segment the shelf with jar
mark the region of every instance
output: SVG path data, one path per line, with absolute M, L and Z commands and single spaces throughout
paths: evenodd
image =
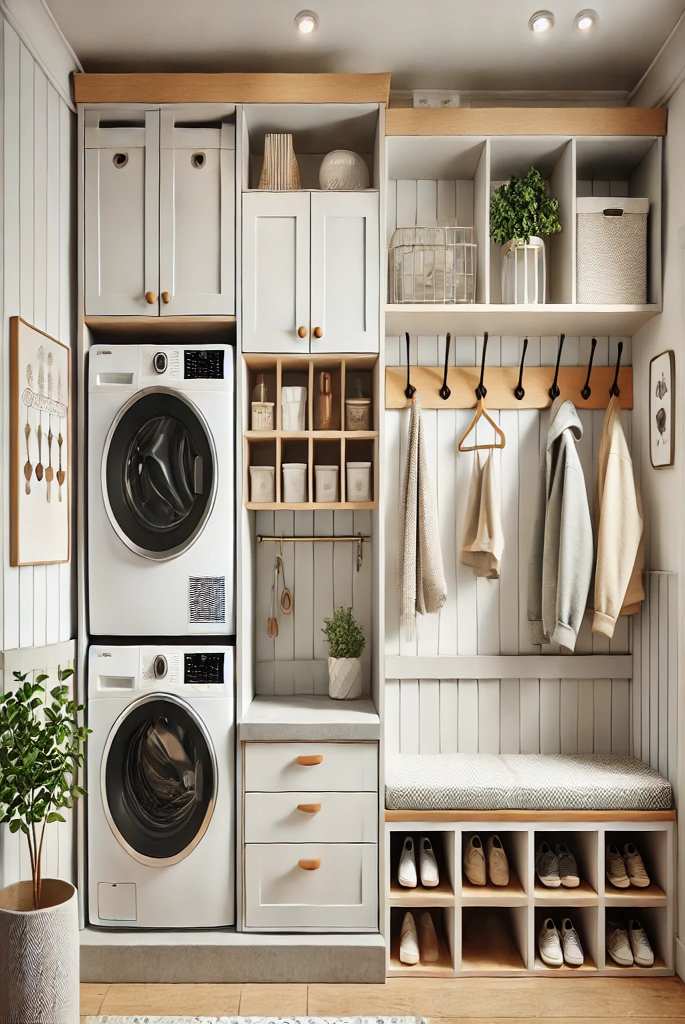
M 374 397 L 377 386 L 377 357 L 364 355 L 332 356 L 281 356 L 248 355 L 244 357 L 247 371 L 246 421 L 250 427 L 244 434 L 244 500 L 247 508 L 257 510 L 307 510 L 374 509 L 377 498 L 378 414 Z

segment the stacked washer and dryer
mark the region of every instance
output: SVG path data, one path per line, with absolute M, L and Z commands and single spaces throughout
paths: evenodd
M 192 928 L 230 926 L 235 921 L 234 766 L 234 377 L 232 348 L 226 345 L 182 346 L 118 344 L 93 346 L 89 351 L 88 426 L 88 599 L 89 637 L 87 710 L 89 727 L 87 816 L 89 920 L 92 925 L 122 928 Z

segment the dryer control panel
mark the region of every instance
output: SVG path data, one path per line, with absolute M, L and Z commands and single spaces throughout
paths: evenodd
M 200 653 L 186 653 L 184 657 L 184 681 L 185 685 L 209 684 L 222 685 L 224 681 L 224 654 L 220 652 L 204 652 Z

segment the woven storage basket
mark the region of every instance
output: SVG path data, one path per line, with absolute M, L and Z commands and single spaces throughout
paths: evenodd
M 577 199 L 577 302 L 585 304 L 642 304 L 647 302 L 647 227 L 649 200 L 645 198 L 583 197 Z

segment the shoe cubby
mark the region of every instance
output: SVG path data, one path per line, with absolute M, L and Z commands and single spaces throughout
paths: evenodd
M 395 907 L 390 908 L 390 948 L 388 973 L 397 976 L 450 976 L 454 973 L 455 927 L 454 914 L 450 909 L 418 904 L 413 908 Z M 419 939 L 419 962 L 414 964 L 403 963 L 400 957 L 401 931 L 404 918 L 407 913 L 413 914 Z M 424 912 L 431 916 L 438 941 L 438 956 L 436 960 L 426 961 L 421 955 L 421 916 Z
M 567 906 L 596 906 L 600 900 L 598 894 L 601 890 L 601 884 L 599 864 L 599 835 L 597 830 L 582 830 L 536 831 L 533 836 L 534 842 L 533 853 L 534 897 L 536 906 L 549 906 L 559 904 Z M 542 843 L 547 843 L 554 852 L 559 844 L 567 846 L 576 859 L 579 881 L 579 885 L 575 887 L 564 885 L 556 887 L 543 885 L 537 873 L 537 862 L 538 852 Z
M 526 971 L 528 964 L 528 907 L 468 907 L 464 906 L 461 917 L 461 974 L 516 974 Z
M 620 965 L 613 960 L 605 944 L 604 953 L 604 965 L 606 974 L 638 976 L 658 975 L 668 973 L 672 970 L 673 960 L 669 937 L 671 933 L 671 926 L 669 920 L 669 910 L 665 908 L 615 908 L 607 906 L 604 913 L 604 934 L 608 937 L 611 925 L 615 922 L 628 931 L 631 920 L 637 920 L 644 929 L 654 957 L 653 966 L 641 966 L 635 962 L 631 965 Z
M 342 357 L 316 356 L 312 357 L 248 355 L 245 359 L 248 388 L 244 421 L 250 425 L 244 436 L 245 454 L 245 477 L 244 500 L 247 508 L 257 510 L 370 510 L 376 507 L 377 494 L 378 448 L 377 411 L 374 397 L 377 392 L 377 357 L 361 355 Z M 274 465 L 276 477 L 273 500 L 256 501 L 252 493 L 250 466 Z M 337 468 L 337 497 L 332 497 L 333 469 L 327 471 L 327 487 L 322 485 L 317 502 L 316 465 Z M 294 492 L 286 483 L 283 466 L 304 466 L 305 490 L 301 487 L 302 469 L 284 470 L 291 484 L 297 479 L 300 485 Z M 346 398 L 350 388 L 354 407 L 350 417 L 355 429 L 347 430 Z M 367 421 L 370 429 L 357 429 Z
M 665 905 L 667 901 L 669 862 L 669 852 L 667 836 L 663 831 L 607 831 L 604 838 L 603 855 L 604 863 L 603 882 L 606 907 L 655 906 Z M 626 888 L 618 888 L 609 881 L 606 870 L 607 850 L 608 845 L 616 846 L 622 854 L 626 844 L 633 844 L 639 852 L 651 883 L 643 888 L 632 884 Z
M 593 973 L 597 971 L 597 966 L 600 961 L 599 956 L 601 938 L 599 909 L 595 907 L 579 906 L 568 906 L 561 898 L 555 906 L 536 907 L 534 914 L 533 949 L 535 971 L 540 973 L 559 974 Z M 540 954 L 539 937 L 542 926 L 547 919 L 551 919 L 561 935 L 562 920 L 570 918 L 577 932 L 584 955 L 584 964 L 576 966 L 565 963 L 559 966 L 552 966 L 544 962 Z
M 455 867 L 454 834 L 450 832 L 425 831 L 421 832 L 391 832 L 389 838 L 389 855 L 390 871 L 388 881 L 388 898 L 391 905 L 404 907 L 427 906 L 437 906 L 452 907 L 455 902 L 455 891 L 454 887 Z M 420 870 L 420 849 L 421 839 L 425 836 L 430 839 L 438 866 L 439 882 L 437 886 L 426 887 L 422 884 Z M 408 836 L 412 837 L 414 845 L 417 879 L 416 887 L 402 886 L 399 881 L 399 868 L 401 855 L 405 840 Z
M 461 832 L 461 854 L 460 858 L 461 882 L 461 897 L 463 905 L 479 905 L 506 906 L 526 904 L 529 885 L 528 849 L 529 835 L 523 831 L 486 831 L 480 830 L 476 832 Z M 507 859 L 509 867 L 509 882 L 505 885 L 494 885 L 488 865 L 488 840 L 498 836 Z M 472 839 L 476 836 L 480 839 L 485 860 L 486 872 L 486 885 L 480 885 L 470 881 L 466 874 L 465 861 Z

